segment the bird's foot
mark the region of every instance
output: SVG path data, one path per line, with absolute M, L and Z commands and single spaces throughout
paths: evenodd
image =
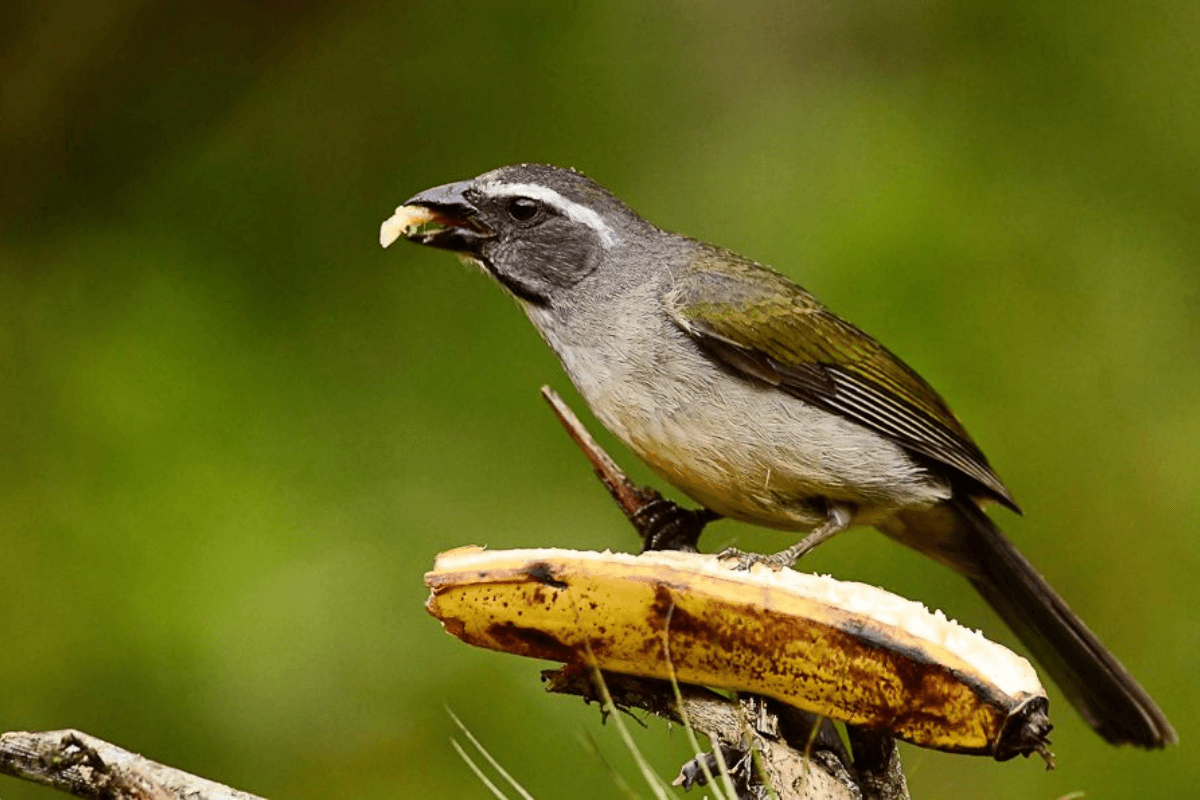
M 791 567 L 802 557 L 817 546 L 848 527 L 852 518 L 851 509 L 841 505 L 831 505 L 825 522 L 810 533 L 802 540 L 791 547 L 773 554 L 767 555 L 743 552 L 734 548 L 727 548 L 718 554 L 718 558 L 734 569 L 743 571 L 748 570 L 755 564 L 763 564 L 775 570 Z
M 643 540 L 643 552 L 655 550 L 675 550 L 693 552 L 697 551 L 697 542 L 706 524 L 721 516 L 705 508 L 687 509 L 654 493 L 652 498 L 640 505 L 630 518 Z
M 717 558 L 723 566 L 736 571 L 749 571 L 754 565 L 763 564 L 774 570 L 778 570 L 791 565 L 792 561 L 784 561 L 780 557 L 784 553 L 764 554 L 748 552 L 732 547 L 728 547 L 717 553 Z

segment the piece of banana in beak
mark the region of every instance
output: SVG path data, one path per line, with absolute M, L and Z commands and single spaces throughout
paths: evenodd
M 422 225 L 436 221 L 437 215 L 431 210 L 421 206 L 401 206 L 396 209 L 394 214 L 382 223 L 380 230 L 380 243 L 382 247 L 386 248 L 399 238 L 406 236 L 411 232 Z

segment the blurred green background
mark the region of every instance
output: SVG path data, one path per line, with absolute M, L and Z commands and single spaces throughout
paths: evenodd
M 526 159 L 576 166 L 610 187 L 651 220 L 774 264 L 901 354 L 947 396 L 1026 509 L 1026 518 L 995 512 L 1015 540 L 1158 699 L 1180 732 L 1182 746 L 1159 754 L 1108 748 L 1051 692 L 1059 770 L 904 749 L 916 797 L 1185 796 L 1200 782 L 1194 667 L 1200 657 L 1197 439 L 1200 432 L 1200 5 L 1174 2 L 677 3 L 266 3 L 49 0 L 6 9 L 0 59 L 0 730 L 77 727 L 155 758 L 248 790 L 281 798 L 485 797 L 485 791 L 451 750 L 448 705 L 538 798 L 614 796 L 606 761 L 636 784 L 629 756 L 595 709 L 541 691 L 536 663 L 462 646 L 424 613 L 422 576 L 437 551 L 464 544 L 634 549 L 637 541 L 537 395 L 547 382 L 583 410 L 549 351 L 498 288 L 441 252 L 377 245 L 378 224 L 416 190 Z M 823 546 L 804 566 L 916 596 L 1010 644 L 1013 640 L 959 578 L 865 529 Z M 654 722 L 635 734 L 651 763 L 669 777 L 688 753 L 685 737 Z M 712 527 L 706 543 L 776 550 L 793 539 L 728 522 Z M 4 800 L 51 794 L 0 778 Z M 638 479 L 650 476 L 616 445 L 611 451 Z

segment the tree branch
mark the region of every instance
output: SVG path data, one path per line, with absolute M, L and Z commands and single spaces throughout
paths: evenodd
M 609 697 L 614 707 L 623 711 L 638 709 L 675 723 L 689 725 L 719 749 L 740 800 L 768 798 L 771 791 L 782 800 L 908 800 L 908 789 L 893 739 L 876 736 L 860 757 L 857 752 L 853 763 L 830 721 L 768 699 L 750 696 L 736 701 L 703 687 L 684 685 L 673 686 L 668 682 L 570 666 L 541 673 L 550 692 L 580 696 L 589 702 L 603 703 Z M 721 768 L 715 753 L 700 756 L 683 765 L 674 783 L 688 788 L 708 782 L 704 770 L 715 776 Z
M 74 729 L 48 732 L 12 732 L 0 734 L 0 773 L 46 786 L 77 797 L 99 800 L 262 800 L 258 797 L 150 760 Z

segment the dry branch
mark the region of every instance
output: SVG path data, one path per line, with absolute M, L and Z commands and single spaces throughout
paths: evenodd
M 829 721 L 773 701 L 755 697 L 734 700 L 702 687 L 682 685 L 673 688 L 669 682 L 612 673 L 594 673 L 582 668 L 567 667 L 542 673 L 550 692 L 581 696 L 589 702 L 603 703 L 605 691 L 615 707 L 624 711 L 638 709 L 678 724 L 687 724 L 719 747 L 742 798 L 768 798 L 768 785 L 780 800 L 909 800 L 907 786 L 893 739 L 877 737 L 853 761 Z M 675 784 L 705 783 L 699 757 L 684 765 Z M 717 773 L 717 762 L 711 755 L 706 763 L 710 773 Z
M 77 797 L 101 800 L 262 800 L 256 796 L 155 762 L 79 731 L 62 730 L 46 732 L 12 732 L 0 734 L 0 773 L 46 786 Z

